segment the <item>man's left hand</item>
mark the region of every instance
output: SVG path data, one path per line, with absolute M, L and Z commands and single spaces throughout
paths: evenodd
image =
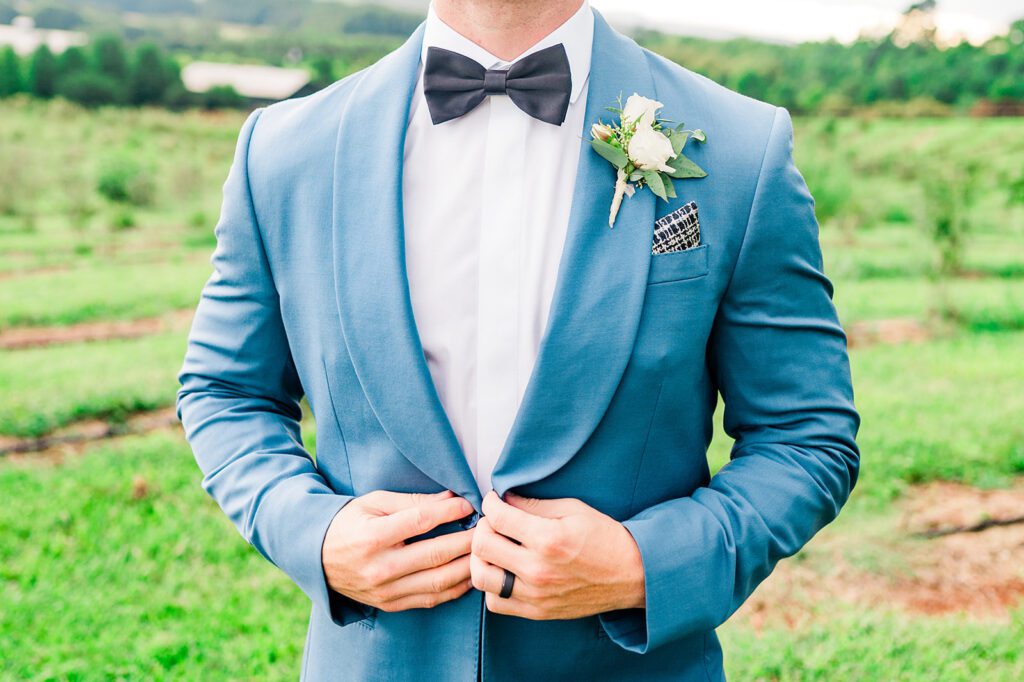
M 492 489 L 482 502 L 483 515 L 475 526 L 470 559 L 470 570 L 473 586 L 486 593 L 486 605 L 489 611 L 536 620 L 577 618 L 612 610 L 644 606 L 644 575 L 639 549 L 628 530 L 618 521 L 575 498 L 541 499 L 520 497 L 508 491 L 505 502 Z M 504 568 L 516 575 L 510 598 L 498 597 L 504 578 Z

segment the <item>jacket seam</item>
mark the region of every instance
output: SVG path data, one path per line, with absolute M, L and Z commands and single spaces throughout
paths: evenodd
M 635 500 L 635 495 L 642 472 L 642 467 L 648 448 L 649 441 L 657 411 L 664 385 L 664 376 L 659 383 L 658 392 L 652 410 L 644 440 L 643 448 L 641 452 L 640 460 L 638 464 L 630 499 L 629 505 L 627 509 L 627 518 L 632 517 Z
M 753 215 L 753 210 L 759 194 L 764 174 L 764 166 L 768 151 L 775 133 L 780 107 L 774 107 L 772 124 L 763 149 L 757 177 L 748 210 L 748 217 L 744 228 L 744 232 L 726 284 L 723 290 L 723 298 L 728 295 L 733 279 L 749 233 Z
M 270 266 L 270 262 L 267 252 L 266 245 L 255 204 L 251 183 L 250 164 L 250 152 L 252 139 L 255 134 L 256 127 L 266 107 L 259 107 L 252 112 L 253 120 L 245 146 L 243 161 L 244 165 L 245 187 L 249 211 L 253 226 L 259 252 L 268 272 L 270 283 L 274 290 L 274 299 L 278 301 L 278 292 Z

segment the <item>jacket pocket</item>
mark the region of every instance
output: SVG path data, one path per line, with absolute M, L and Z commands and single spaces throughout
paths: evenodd
M 657 254 L 651 256 L 648 280 L 648 285 L 652 285 L 696 278 L 707 275 L 709 271 L 708 244 L 702 244 L 692 248 L 676 252 Z

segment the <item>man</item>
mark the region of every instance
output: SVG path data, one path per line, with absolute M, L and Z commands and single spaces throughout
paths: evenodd
M 787 111 L 737 95 L 635 45 L 581 0 L 435 0 L 427 19 L 397 51 L 316 94 L 257 110 L 245 121 L 225 189 L 211 277 L 204 287 L 179 379 L 178 410 L 209 492 L 251 544 L 292 579 L 313 602 L 301 676 L 307 680 L 723 679 L 722 652 L 714 632 L 783 558 L 794 553 L 840 511 L 858 474 L 857 428 L 846 347 L 822 264 L 812 200 L 791 159 L 792 127 Z M 633 93 L 657 101 L 662 115 L 706 132 L 708 142 L 685 149 L 708 177 L 680 180 L 666 202 L 642 185 L 623 199 L 612 229 L 607 224 L 617 169 L 590 147 L 591 125 L 614 118 L 606 108 Z M 723 396 L 725 429 L 735 440 L 730 462 L 712 478 L 705 458 L 718 394 Z M 305 394 L 316 418 L 318 448 L 314 464 L 299 438 L 300 399 Z M 664 229 L 688 228 L 688 242 L 662 249 Z

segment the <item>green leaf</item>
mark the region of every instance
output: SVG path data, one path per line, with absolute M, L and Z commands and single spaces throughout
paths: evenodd
M 684 130 L 685 123 L 681 122 L 673 129 L 677 132 L 683 132 Z
M 706 134 L 701 129 L 697 129 L 692 132 L 692 137 L 697 141 L 702 143 L 706 142 Z
M 664 185 L 666 196 L 670 199 L 677 198 L 676 192 L 674 188 L 674 185 L 670 177 L 664 173 L 660 174 Z
M 595 151 L 617 168 L 624 168 L 628 162 L 628 158 L 626 154 L 623 150 L 600 139 L 592 139 L 591 144 Z
M 675 158 L 668 161 L 668 165 L 673 168 L 673 172 L 667 173 L 670 177 L 679 179 L 698 178 L 706 177 L 707 173 L 695 163 L 680 153 Z
M 669 138 L 672 145 L 673 151 L 676 155 L 680 154 L 689 136 L 689 132 L 684 132 L 674 131 Z
M 667 201 L 667 196 L 664 183 L 659 172 L 654 170 L 648 170 L 643 172 L 644 180 L 653 193 L 658 197 Z

